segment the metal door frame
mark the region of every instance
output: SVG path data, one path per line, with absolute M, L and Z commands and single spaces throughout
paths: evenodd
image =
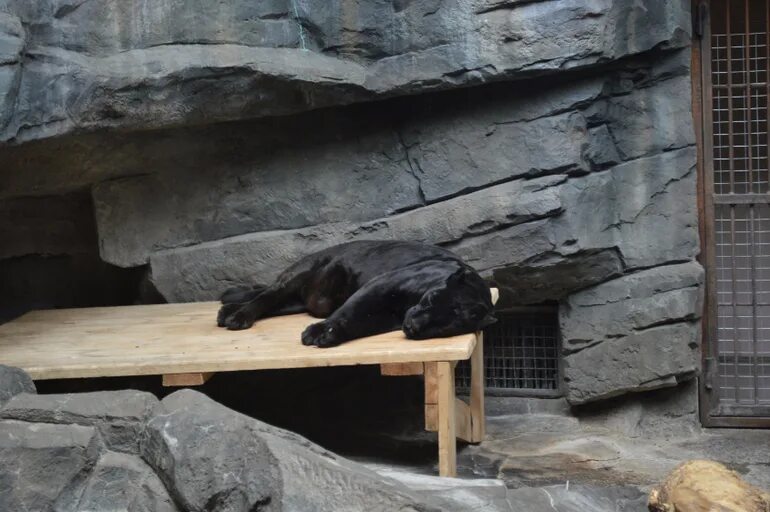
M 697 147 L 699 233 L 701 242 L 701 251 L 699 260 L 706 270 L 705 294 L 702 321 L 702 371 L 698 379 L 700 420 L 705 427 L 751 427 L 755 428 L 770 427 L 770 411 L 763 416 L 714 416 L 720 398 L 712 385 L 717 369 L 715 357 L 717 353 L 716 249 L 715 242 L 715 211 L 713 194 L 714 186 L 713 145 L 713 102 L 711 82 L 711 32 L 709 12 L 710 0 L 692 0 L 693 24 L 692 61 L 691 69 L 692 87 L 692 107 Z M 768 17 L 768 32 L 770 32 L 770 7 Z M 770 81 L 770 65 L 767 76 Z

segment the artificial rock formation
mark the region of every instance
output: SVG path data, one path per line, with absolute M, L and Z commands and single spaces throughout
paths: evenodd
M 305 511 L 445 511 L 428 497 L 416 495 L 405 486 L 329 452 L 298 435 L 231 411 L 197 392 L 187 390 L 176 392 L 159 401 L 149 393 L 129 391 L 37 396 L 28 385 L 15 383 L 28 377 L 20 370 L 0 366 L 0 396 L 13 395 L 0 410 L 0 510 L 54 510 L 58 511 L 113 510 L 148 512 L 204 511 L 208 512 Z
M 331 244 L 366 238 L 404 238 L 440 244 L 458 253 L 503 289 L 502 305 L 559 302 L 565 361 L 565 391 L 571 403 L 580 404 L 635 391 L 676 385 L 697 373 L 701 280 L 697 218 L 694 134 L 690 109 L 690 1 L 462 0 L 205 2 L 132 0 L 42 1 L 0 0 L 0 197 L 33 228 L 62 212 L 83 217 L 67 198 L 89 191 L 99 242 L 80 235 L 90 224 L 62 221 L 67 240 L 0 220 L 0 235 L 9 240 L 0 256 L 0 275 L 23 276 L 39 266 L 72 253 L 81 239 L 108 265 L 150 273 L 153 284 L 167 301 L 210 300 L 233 283 L 266 282 L 298 257 Z

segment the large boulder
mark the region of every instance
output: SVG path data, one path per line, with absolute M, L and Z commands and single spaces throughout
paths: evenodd
M 159 478 L 148 465 L 137 456 L 109 451 L 104 451 L 86 477 L 82 479 L 71 491 L 72 500 L 60 500 L 57 504 L 57 512 L 104 511 L 127 512 L 177 512 L 181 510 L 177 507 Z
M 580 404 L 617 395 L 629 391 L 642 391 L 675 385 L 682 381 L 693 377 L 698 367 L 702 294 L 703 269 L 697 262 L 662 266 L 629 274 L 573 294 L 563 301 L 559 309 L 565 370 L 564 374 L 567 399 L 573 404 Z
M 42 511 L 59 509 L 67 510 L 73 499 L 70 490 L 76 487 L 94 465 L 102 448 L 100 436 L 95 428 L 76 425 L 52 425 L 7 420 L 0 422 L 0 504 L 0 511 Z
M 564 357 L 564 378 L 568 400 L 574 405 L 582 404 L 592 401 L 609 398 L 630 392 L 636 392 L 676 386 L 679 382 L 693 378 L 699 368 L 700 324 L 696 322 L 684 322 L 658 326 L 634 332 L 628 335 L 590 347 Z
M 329 452 L 296 434 L 276 428 L 228 409 L 195 391 L 182 390 L 167 397 L 161 402 L 165 410 L 149 421 L 141 449 L 142 455 L 155 469 L 186 510 L 214 510 L 357 511 L 419 511 L 440 510 L 412 494 L 407 488 Z
M 50 394 L 46 395 L 20 394 L 8 401 L 0 411 L 0 418 L 54 424 L 73 424 L 97 427 L 105 443 L 110 449 L 125 452 L 137 452 L 140 435 L 144 429 L 144 425 L 158 406 L 158 400 L 150 393 L 128 390 L 109 392 L 98 392 L 74 394 Z
M 277 460 L 264 441 L 249 428 L 249 419 L 214 403 L 197 393 L 180 391 L 163 400 L 164 410 L 150 419 L 141 440 L 141 455 L 156 471 L 184 510 L 200 512 L 209 510 L 258 511 L 281 510 L 282 477 Z

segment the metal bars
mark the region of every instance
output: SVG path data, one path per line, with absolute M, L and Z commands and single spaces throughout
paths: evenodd
M 518 310 L 514 312 L 497 312 L 498 322 L 484 330 L 484 352 L 485 384 L 488 391 L 520 391 L 514 394 L 550 395 L 559 395 L 560 369 L 559 364 L 558 321 L 555 308 L 539 308 L 531 310 Z M 457 366 L 457 386 L 466 389 L 470 384 L 470 372 L 468 366 L 464 361 Z
M 711 194 L 711 219 L 707 219 L 713 245 L 708 249 L 713 256 L 711 272 L 715 273 L 715 287 L 711 291 L 716 307 L 715 359 L 718 366 L 716 387 L 718 395 L 715 415 L 727 415 L 735 411 L 764 413 L 770 403 L 770 175 L 768 169 L 768 137 L 770 122 L 768 111 L 770 56 L 770 0 L 712 0 L 709 47 L 710 69 L 711 124 L 710 128 L 713 170 L 713 190 L 705 191 Z

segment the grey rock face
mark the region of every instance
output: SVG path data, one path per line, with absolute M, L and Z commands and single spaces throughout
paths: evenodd
M 158 405 L 158 400 L 150 393 L 127 390 L 124 391 L 83 393 L 72 395 L 46 395 L 22 394 L 12 397 L 0 411 L 0 418 L 34 422 L 61 424 L 75 424 L 96 427 L 109 448 L 114 450 L 126 452 L 137 452 L 139 438 L 146 422 Z
M 36 389 L 33 381 L 24 371 L 18 368 L 0 365 L 0 408 L 9 400 L 15 396 L 22 393 L 36 393 Z
M 561 210 L 557 190 L 562 177 L 546 177 L 536 180 L 503 184 L 434 205 L 366 223 L 336 223 L 289 231 L 256 233 L 184 248 L 155 252 L 152 257 L 153 280 L 160 291 L 171 301 L 212 298 L 234 283 L 271 281 L 287 266 L 305 254 L 344 241 L 363 239 L 408 239 L 439 243 L 447 243 L 459 239 L 476 229 L 483 231 L 524 222 L 532 219 L 556 214 Z
M 699 318 L 702 304 L 700 299 L 703 269 L 697 262 L 657 267 L 627 275 L 571 295 L 559 308 L 562 334 L 562 342 L 566 352 L 578 351 L 596 344 L 609 341 L 657 325 L 679 321 L 691 321 Z
M 294 228 L 332 221 L 361 221 L 386 215 L 421 203 L 417 188 L 412 181 L 403 179 L 408 172 L 405 152 L 394 131 L 380 131 L 357 139 L 358 143 L 353 145 L 343 141 L 315 146 L 305 150 L 290 148 L 231 166 L 221 166 L 191 179 L 186 171 L 109 181 L 97 185 L 93 191 L 97 221 L 102 235 L 101 256 L 107 261 L 123 266 L 134 266 L 146 263 L 149 253 L 159 248 L 187 244 L 250 232 Z M 145 205 L 141 213 L 134 208 L 137 202 Z
M 632 391 L 642 391 L 674 386 L 679 382 L 693 377 L 699 365 L 700 326 L 696 323 L 676 323 L 636 331 L 626 336 L 595 345 L 564 357 L 564 376 L 568 401 L 575 405 L 608 398 Z
M 148 465 L 135 455 L 105 451 L 98 460 L 88 476 L 72 494 L 79 498 L 69 506 L 59 506 L 60 511 L 82 511 L 151 512 L 175 512 L 179 510 L 173 502 L 161 481 Z
M 241 159 L 226 162 L 208 157 L 213 169 L 201 174 L 191 171 L 186 165 L 147 176 L 107 181 L 93 188 L 102 258 L 119 266 L 143 265 L 153 250 L 198 243 L 247 233 L 295 228 L 332 222 L 370 220 L 402 210 L 414 208 L 503 181 L 551 173 L 578 174 L 607 168 L 629 158 L 639 158 L 645 154 L 613 142 L 634 139 L 640 130 L 629 126 L 628 113 L 614 109 L 616 101 L 634 105 L 644 119 L 689 115 L 689 106 L 676 98 L 658 102 L 659 97 L 672 98 L 673 90 L 686 90 L 687 75 L 654 81 L 650 87 L 619 96 L 605 97 L 601 93 L 623 74 L 615 74 L 603 80 L 588 79 L 563 87 L 551 87 L 523 98 L 520 93 L 501 90 L 485 95 L 467 95 L 475 100 L 458 107 L 440 99 L 435 104 L 417 105 L 395 120 L 383 110 L 369 109 L 349 125 L 336 120 L 334 136 L 322 137 L 309 146 L 296 138 L 296 130 L 325 130 L 318 120 L 309 119 L 310 127 L 286 126 L 284 145 L 255 154 L 243 153 L 245 138 L 234 147 Z M 674 142 L 650 132 L 644 136 L 647 154 L 692 144 L 692 131 L 678 129 Z M 374 128 L 370 126 L 371 115 L 383 120 Z M 658 76 L 659 70 L 646 70 L 649 76 Z M 649 165 L 669 164 L 653 160 Z M 261 136 L 264 127 L 255 125 Z M 472 225 L 459 217 L 456 221 Z
M 182 2 L 178 0 L 120 2 L 116 0 L 83 4 L 54 0 L 39 3 L 9 2 L 2 26 L 4 65 L 0 81 L 0 99 L 16 106 L 1 126 L 0 140 L 18 142 L 96 128 L 144 128 L 281 114 L 387 96 L 458 87 L 497 80 L 520 78 L 590 65 L 658 48 L 678 48 L 688 44 L 690 18 L 686 3 L 620 0 L 541 2 L 516 4 L 471 0 L 404 2 L 331 2 L 312 0 L 297 2 L 297 12 L 288 0 L 253 5 L 237 1 L 221 9 L 199 2 Z M 21 45 L 25 47 L 24 58 L 19 58 Z
M 697 262 L 663 266 L 626 275 L 571 295 L 560 306 L 559 310 L 564 358 L 567 399 L 575 404 L 611 397 L 621 391 L 638 391 L 676 385 L 680 380 L 691 378 L 698 366 L 698 349 L 700 338 L 700 325 L 698 321 L 702 310 L 702 291 L 703 269 Z
M 71 500 L 69 490 L 78 486 L 81 480 L 95 463 L 101 448 L 101 441 L 95 428 L 75 425 L 53 425 L 11 421 L 0 421 L 0 489 L 0 510 L 16 511 L 27 510 L 53 510 L 60 505 L 65 505 Z
M 182 390 L 167 397 L 161 402 L 167 411 L 151 420 L 142 448 L 143 455 L 160 473 L 167 483 L 172 478 L 187 509 L 202 510 L 203 505 L 224 500 L 230 507 L 221 510 L 256 510 L 248 507 L 262 501 L 259 510 L 334 511 L 431 511 L 439 509 L 411 494 L 408 489 L 329 452 L 296 434 L 273 427 L 234 412 L 194 391 Z
M 304 0 L 236 1 L 216 7 L 200 1 L 11 1 L 0 5 L 0 108 L 0 193 L 9 222 L 0 222 L 0 234 L 6 234 L 1 275 L 20 275 L 18 256 L 78 251 L 77 231 L 58 215 L 57 201 L 27 198 L 88 189 L 92 193 L 101 259 L 125 269 L 149 264 L 153 282 L 168 301 L 209 300 L 233 284 L 270 281 L 297 258 L 334 244 L 359 239 L 408 239 L 440 244 L 456 252 L 502 288 L 501 306 L 559 301 L 570 402 L 583 403 L 637 390 L 673 385 L 694 374 L 701 284 L 695 258 L 699 252 L 694 136 L 690 106 L 689 1 L 623 0 L 501 1 L 497 0 L 333 1 Z M 658 331 L 675 335 L 665 347 L 655 335 Z M 27 238 L 29 229 L 53 236 Z
M 167 410 L 151 419 L 148 423 L 140 447 L 142 458 L 150 464 L 169 488 L 174 490 L 175 498 L 185 510 L 202 511 L 210 509 L 240 511 L 263 510 L 280 510 L 281 475 L 277 468 L 277 461 L 264 442 L 247 429 L 248 419 L 232 413 L 223 407 L 219 417 L 210 415 L 211 407 L 200 409 L 168 397 L 163 403 Z M 197 406 L 204 407 L 206 400 L 201 397 Z M 224 411 L 230 413 L 224 418 Z

